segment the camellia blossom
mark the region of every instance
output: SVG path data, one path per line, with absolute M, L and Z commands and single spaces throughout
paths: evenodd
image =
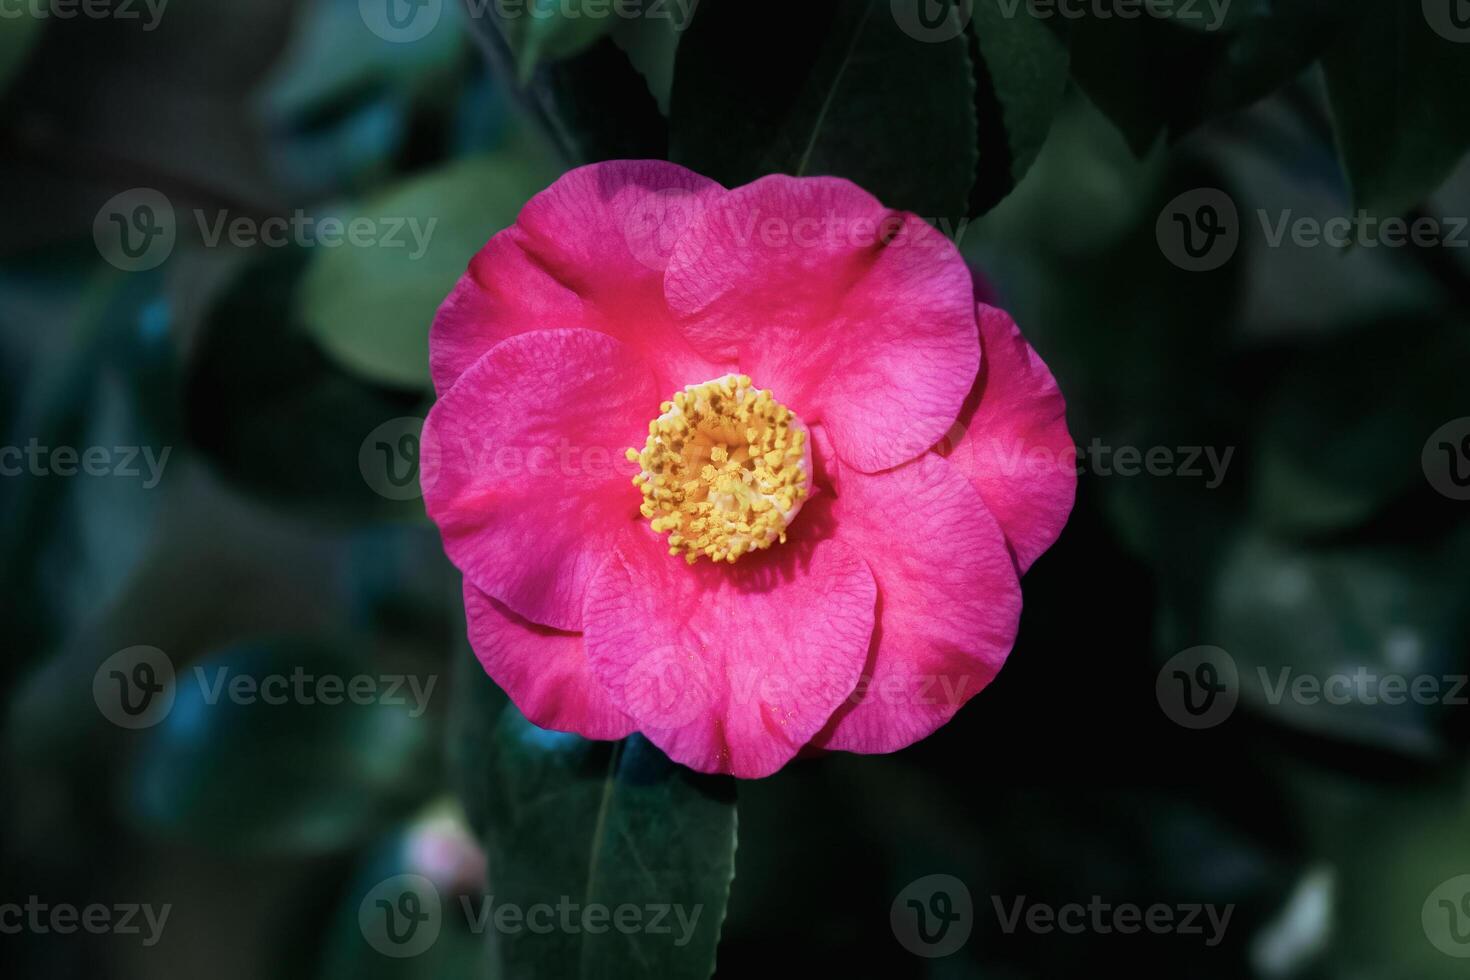
M 1019 576 L 1058 537 L 1073 504 L 1076 476 L 1063 399 L 1050 373 L 1004 312 L 976 301 L 971 275 L 952 243 L 915 216 L 891 210 L 845 179 L 771 176 L 733 190 L 665 162 L 619 161 L 578 168 L 528 202 L 515 225 L 488 241 L 442 306 L 433 325 L 429 353 L 438 400 L 423 429 L 420 469 L 427 509 L 462 576 L 470 640 L 484 668 L 534 724 L 604 740 L 641 732 L 675 760 L 700 771 L 764 777 L 805 749 L 890 753 L 932 733 L 993 679 L 1013 646 L 1021 607 Z

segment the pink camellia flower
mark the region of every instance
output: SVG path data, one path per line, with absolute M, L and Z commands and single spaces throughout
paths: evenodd
M 952 243 L 915 216 L 890 210 L 845 179 L 774 176 L 731 190 L 667 162 L 617 161 L 575 169 L 528 203 L 514 226 L 490 239 L 440 309 L 431 332 L 431 367 L 439 398 L 425 425 L 420 467 L 427 508 L 463 577 L 469 636 L 482 665 L 534 724 L 602 740 L 641 731 L 675 760 L 700 771 L 763 777 L 806 749 L 890 753 L 932 733 L 996 675 L 1014 643 L 1021 605 L 1018 576 L 1058 537 L 1074 502 L 1075 454 L 1056 382 L 1004 312 L 975 302 L 971 275 Z

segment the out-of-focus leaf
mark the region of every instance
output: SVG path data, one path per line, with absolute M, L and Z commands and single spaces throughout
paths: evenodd
M 369 838 L 418 805 L 433 787 L 436 732 L 432 717 L 404 683 L 389 697 L 388 685 L 364 659 L 349 657 L 323 645 L 294 641 L 271 641 L 228 648 L 176 672 L 174 704 L 162 721 L 146 732 L 128 775 L 128 814 L 146 833 L 235 852 L 311 854 L 338 851 Z M 357 677 L 371 677 L 373 696 L 350 694 Z M 232 686 L 249 682 L 249 693 L 232 696 Z M 420 692 L 426 690 L 426 679 L 415 677 Z
M 488 972 L 477 913 L 494 897 L 484 895 L 484 856 L 458 816 L 449 808 L 438 806 L 369 848 L 359 864 L 323 939 L 323 966 L 319 980 L 493 980 L 497 975 Z M 424 903 L 417 925 L 400 919 L 392 922 L 403 945 L 396 945 L 386 928 L 404 894 L 411 889 Z
M 1245 294 L 1235 330 L 1252 344 L 1318 338 L 1383 319 L 1429 314 L 1445 304 L 1409 250 L 1380 247 L 1333 247 L 1323 240 L 1314 245 L 1297 244 L 1295 228 L 1330 228 L 1352 212 L 1352 203 L 1325 120 L 1325 91 L 1319 79 L 1253 105 L 1227 125 L 1215 126 L 1197 136 L 1191 146 L 1220 162 L 1242 223 L 1241 249 L 1232 261 L 1244 266 Z
M 309 195 L 364 188 L 387 173 L 411 128 L 415 111 L 429 105 L 446 112 L 458 94 L 469 45 L 459 17 L 445 17 L 424 37 L 412 43 L 395 43 L 368 29 L 359 0 L 314 0 L 302 8 L 289 45 L 257 98 L 271 134 L 272 158 L 286 179 Z
M 1342 155 L 1358 206 L 1378 215 L 1396 215 L 1424 202 L 1451 172 L 1470 147 L 1470 113 L 1465 112 L 1463 94 L 1470 89 L 1470 61 L 1465 44 L 1442 35 L 1433 28 L 1422 2 L 1387 3 L 1357 0 L 1342 32 L 1323 60 Z
M 654 915 L 649 906 L 665 907 L 670 932 L 611 928 L 596 934 L 585 929 L 491 934 L 493 954 L 505 976 L 559 980 L 626 977 L 707 978 L 711 973 L 734 869 L 736 818 L 733 784 L 727 778 L 702 777 L 672 763 L 639 735 L 618 743 L 600 743 L 537 728 L 510 706 L 500 716 L 489 755 L 479 761 L 490 773 L 495 792 L 489 795 L 486 848 L 490 872 L 488 891 L 507 904 L 556 906 L 568 898 L 579 907 L 604 906 L 614 915 L 620 906 L 634 905 L 645 918 Z
M 979 0 L 967 29 L 975 72 L 975 110 L 979 125 L 977 178 L 971 193 L 971 212 L 986 212 L 1016 185 L 1032 166 L 1065 99 L 1070 59 L 1066 35 L 1050 30 L 1040 19 L 1030 16 L 1007 16 L 999 0 Z
M 214 303 L 204 321 L 186 386 L 186 413 L 191 438 L 223 475 L 251 492 L 339 522 L 373 517 L 422 515 L 422 505 L 407 488 L 403 494 L 386 494 L 362 468 L 362 449 L 371 434 L 395 420 L 424 416 L 422 396 L 380 389 L 336 367 L 291 315 L 307 258 L 304 249 L 284 249 L 256 259 Z
M 1417 448 L 1439 426 L 1463 410 L 1464 376 L 1470 369 L 1470 342 L 1461 326 L 1411 320 L 1351 334 L 1328 350 L 1312 350 L 1279 380 L 1265 407 L 1258 457 L 1251 465 L 1256 512 L 1273 528 L 1295 533 L 1328 531 L 1363 522 L 1412 488 L 1429 495 Z
M 1240 679 L 1242 703 L 1291 725 L 1339 738 L 1416 755 L 1430 755 L 1441 747 L 1447 697 L 1467 693 L 1456 689 L 1452 676 L 1465 673 L 1464 615 L 1453 600 L 1463 588 L 1463 542 L 1450 542 L 1426 557 L 1422 550 L 1337 546 L 1307 551 L 1257 535 L 1241 539 L 1222 562 L 1205 637 L 1234 657 Z M 1438 694 L 1431 698 L 1412 686 L 1416 678 L 1429 678 Z
M 776 31 L 769 10 L 738 0 L 705 0 L 679 45 L 670 113 L 672 159 L 732 187 L 771 173 L 844 176 L 890 205 L 933 219 L 966 215 L 978 160 L 973 81 L 966 40 L 957 11 L 951 8 L 930 35 L 897 15 L 887 0 L 795 5 L 783 11 Z
M 1272 92 L 1306 69 L 1331 41 L 1342 14 L 1337 0 L 1236 0 L 1224 7 L 1225 20 L 1217 20 L 1217 6 L 1201 3 L 1190 5 L 1192 30 L 1183 28 L 1182 5 L 1168 7 L 1175 15 L 1160 17 L 1146 4 L 1140 17 L 1098 16 L 1081 19 L 1072 30 L 1073 74 L 1079 85 L 1120 128 L 1137 154 L 1144 154 L 1163 134 L 1174 139 L 1205 122 L 1246 106 Z
M 0 589 L 12 597 L 9 633 L 24 651 L 44 647 L 43 636 L 52 627 L 71 628 L 114 598 L 143 555 L 177 445 L 173 405 L 178 379 L 169 334 L 169 312 L 159 275 L 79 274 L 58 254 L 48 253 L 44 261 L 57 264 L 43 272 L 39 264 L 18 263 L 0 283 L 11 305 L 0 323 L 9 351 L 24 368 L 13 391 L 16 398 L 0 442 L 20 454 L 1 459 L 0 503 L 10 517 L 0 535 Z M 36 329 L 44 322 L 54 334 Z
M 530 80 L 538 67 L 547 62 L 576 55 L 598 41 L 614 28 L 618 20 L 610 4 L 596 0 L 525 0 L 519 4 L 470 1 L 472 16 L 492 19 L 504 37 L 516 67 L 517 78 L 523 85 Z
M 488 829 L 493 798 L 497 791 L 497 770 L 484 762 L 493 756 L 500 717 L 509 702 L 507 697 L 486 673 L 462 633 L 454 648 L 451 669 L 452 683 L 447 731 L 447 756 L 451 780 L 471 826 L 479 837 L 483 838 Z
M 44 22 L 42 18 L 33 15 L 34 7 L 25 6 L 16 8 L 0 19 L 0 92 L 3 92 L 10 80 L 22 67 L 31 48 L 39 36 Z
M 671 16 L 651 16 L 646 11 L 643 16 L 621 19 L 611 34 L 612 40 L 625 53 L 635 69 L 642 75 L 661 113 L 667 116 L 673 82 L 677 48 L 682 32 L 688 26 Z
M 366 244 L 316 249 L 298 295 L 299 320 L 338 363 L 376 382 L 403 387 L 429 388 L 428 334 L 435 312 L 474 255 L 492 235 L 513 223 L 523 204 L 550 181 L 550 170 L 524 157 L 505 153 L 459 161 L 429 175 L 412 179 L 352 210 L 343 221 L 370 223 L 372 239 Z
M 405 94 L 443 84 L 461 56 L 466 42 L 459 17 L 447 17 L 423 38 L 411 43 L 395 43 L 372 32 L 364 21 L 360 0 L 313 0 L 302 7 L 292 40 L 262 92 L 261 101 L 269 118 L 280 121 L 313 117 L 377 88 L 400 88 Z

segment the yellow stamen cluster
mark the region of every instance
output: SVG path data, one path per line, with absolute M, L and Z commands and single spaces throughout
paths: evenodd
M 807 433 L 800 419 L 765 390 L 752 388 L 749 376 L 731 375 L 689 387 L 661 405 L 659 417 L 650 422 L 645 448 L 627 450 L 627 459 L 639 464 L 641 472 L 632 479 L 644 495 L 641 511 L 656 532 L 669 532 L 670 552 L 693 564 L 702 554 L 714 561 L 734 562 L 742 555 L 786 540 L 786 529 L 810 493 L 811 458 Z

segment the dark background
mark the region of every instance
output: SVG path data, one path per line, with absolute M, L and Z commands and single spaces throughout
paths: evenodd
M 822 975 L 1040 978 L 1123 969 L 1154 976 L 1403 978 L 1465 975 L 1427 922 L 1470 892 L 1465 713 L 1470 522 L 1438 446 L 1469 436 L 1470 192 L 1470 42 L 1436 29 L 1434 0 L 1235 0 L 1215 30 L 1179 17 L 1005 17 L 991 0 L 951 13 L 965 29 L 937 42 L 904 33 L 903 3 L 700 3 L 692 19 L 507 20 L 444 0 L 423 38 L 380 37 L 358 0 L 170 0 L 160 17 L 0 17 L 0 445 L 170 449 L 161 478 L 24 473 L 0 477 L 0 668 L 4 697 L 0 902 L 171 904 L 163 939 L 25 930 L 0 937 L 8 977 L 705 976 L 709 955 L 606 946 L 571 971 L 561 949 L 487 945 L 451 913 L 431 953 L 395 960 L 369 948 L 356 913 L 372 884 L 402 872 L 425 874 L 444 895 L 563 894 L 586 866 L 590 814 L 610 778 L 636 807 L 635 828 L 673 897 L 704 886 L 693 868 L 734 843 L 691 831 L 681 806 L 738 807 L 738 846 L 716 967 L 720 976 Z M 527 733 L 468 652 L 457 579 L 417 498 L 388 479 L 373 433 L 409 434 L 430 403 L 424 340 L 435 308 L 475 249 L 568 166 L 601 158 L 671 157 L 730 185 L 789 170 L 824 104 L 807 172 L 841 174 L 941 224 L 1056 373 L 1085 465 L 1070 526 L 1024 580 L 1026 606 L 1016 650 L 998 680 L 933 737 L 894 756 L 810 759 L 740 786 L 632 764 L 650 752 Z M 437 684 L 421 716 L 390 706 L 207 704 L 185 686 L 161 723 L 135 732 L 109 723 L 92 691 L 103 661 L 140 644 L 163 650 L 176 670 L 411 676 Z M 1234 906 L 1225 936 L 1004 931 L 995 904 L 1087 902 Z M 427 253 L 376 247 L 210 243 L 193 215 L 260 221 L 295 214 L 438 219 Z M 953 956 L 920 958 L 899 943 L 889 913 L 901 890 L 928 874 L 950 874 L 968 889 L 974 932 Z M 1431 219 L 1459 244 L 1272 245 L 1264 224 L 1358 212 Z M 1203 645 L 1226 651 L 1240 703 L 1219 723 L 1197 731 L 1170 720 L 1170 658 Z M 176 245 L 155 267 L 131 272 L 108 260 L 109 214 L 131 215 L 140 187 L 164 194 L 176 215 Z M 1436 680 L 1429 704 L 1327 703 L 1271 694 L 1260 678 L 1352 675 Z M 1202 188 L 1223 191 L 1239 241 L 1207 272 L 1180 267 L 1174 215 L 1199 216 Z M 1127 476 L 1114 465 L 1123 448 L 1231 453 L 1220 482 L 1172 466 Z M 533 830 L 505 828 L 536 793 L 559 800 Z

